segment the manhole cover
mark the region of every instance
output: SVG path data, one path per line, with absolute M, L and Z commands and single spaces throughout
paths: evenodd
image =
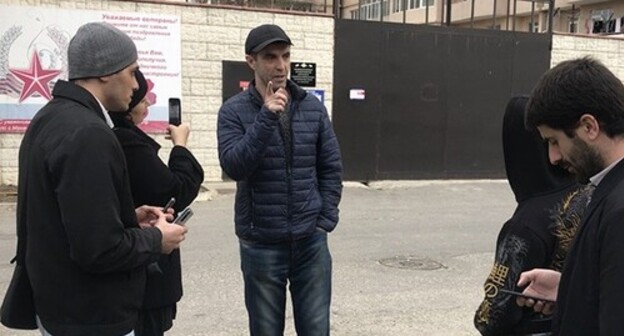
M 424 257 L 412 256 L 394 256 L 396 257 L 387 258 L 379 260 L 379 263 L 385 266 L 403 269 L 422 270 L 434 270 L 446 267 L 445 266 L 429 258 Z

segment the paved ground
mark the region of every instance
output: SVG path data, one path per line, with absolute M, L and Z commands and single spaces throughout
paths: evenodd
M 514 209 L 515 203 L 508 185 L 502 181 L 425 181 L 410 183 L 373 183 L 367 188 L 349 184 L 345 189 L 341 210 L 341 223 L 329 239 L 334 261 L 334 291 L 332 307 L 332 335 L 343 336 L 476 335 L 472 322 L 473 313 L 481 299 L 481 287 L 491 265 L 497 231 Z M 179 316 L 169 336 L 208 335 L 247 335 L 237 243 L 232 224 L 233 194 L 224 194 L 207 201 L 197 202 L 193 207 L 196 214 L 189 224 L 190 233 L 183 247 L 185 295 L 179 306 Z M 0 204 L 0 296 L 4 293 L 13 267 L 8 264 L 15 251 L 14 205 L 10 203 Z M 420 257 L 442 264 L 441 268 L 433 270 L 404 269 L 385 266 L 379 260 L 397 256 L 412 256 L 413 260 L 403 263 L 408 266 L 430 266 L 435 264 L 417 262 Z M 35 332 L 16 332 L 0 327 L 0 335 L 39 335 Z M 288 313 L 286 335 L 294 335 L 292 314 Z

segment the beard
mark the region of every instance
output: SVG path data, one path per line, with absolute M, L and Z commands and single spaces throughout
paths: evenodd
M 568 170 L 572 170 L 576 180 L 581 183 L 585 183 L 589 182 L 589 178 L 597 174 L 605 168 L 604 160 L 596 150 L 585 142 L 575 137 L 572 141 L 573 147 L 570 153 L 569 158 L 562 163 L 562 167 Z

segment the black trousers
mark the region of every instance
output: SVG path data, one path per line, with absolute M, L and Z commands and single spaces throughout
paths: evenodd
M 177 309 L 176 304 L 172 305 L 153 309 L 145 309 L 140 311 L 138 325 L 135 331 L 135 336 L 161 336 L 165 334 L 163 333 L 171 328 L 176 315 Z

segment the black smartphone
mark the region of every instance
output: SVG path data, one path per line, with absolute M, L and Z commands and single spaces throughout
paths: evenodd
M 171 198 L 168 202 L 163 208 L 163 212 L 166 213 L 168 209 L 172 207 L 175 203 L 176 199 L 173 197 L 171 197 Z
M 173 223 L 176 224 L 181 225 L 185 225 L 186 222 L 192 217 L 194 213 L 190 207 L 187 207 L 179 213 Z
M 179 98 L 169 98 L 169 124 L 173 125 L 178 126 L 181 124 L 181 102 Z
M 548 303 L 555 303 L 554 301 L 543 298 L 525 294 L 521 292 L 514 291 L 505 289 L 500 289 L 499 291 L 510 295 L 523 297 L 527 299 L 530 299 L 542 301 Z

